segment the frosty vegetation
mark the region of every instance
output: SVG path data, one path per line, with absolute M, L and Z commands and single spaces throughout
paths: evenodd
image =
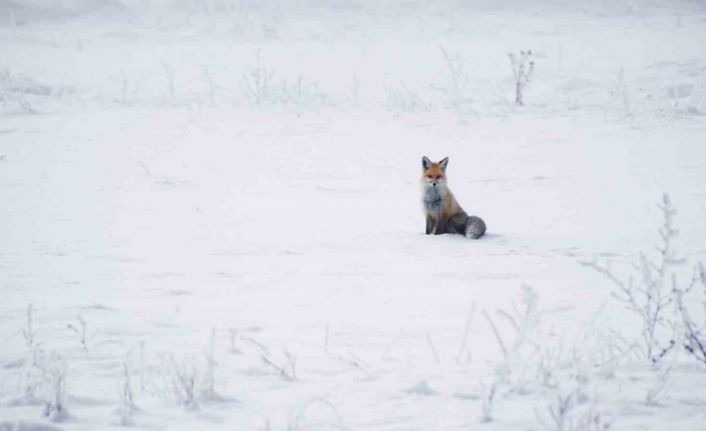
M 642 331 L 644 354 L 649 361 L 656 366 L 672 349 L 682 347 L 695 359 L 705 365 L 706 340 L 704 332 L 706 325 L 706 278 L 703 263 L 697 263 L 693 269 L 693 274 L 688 284 L 679 285 L 675 268 L 685 263 L 684 259 L 678 256 L 674 244 L 678 235 L 675 223 L 676 210 L 672 205 L 668 195 L 664 195 L 659 208 L 663 215 L 663 224 L 659 230 L 660 244 L 657 248 L 659 257 L 656 262 L 651 260 L 643 253 L 634 267 L 635 275 L 631 275 L 626 282 L 620 279 L 611 271 L 610 265 L 602 266 L 594 261 L 586 264 L 605 275 L 619 288 L 615 298 L 625 302 L 630 310 L 638 315 L 642 323 Z M 688 311 L 696 304 L 696 313 Z
M 108 85 L 85 92 L 76 90 L 84 86 L 68 77 L 64 82 L 44 82 L 30 70 L 14 70 L 9 65 L 0 65 L 0 100 L 5 112 L 37 113 L 37 106 L 59 101 L 70 104 L 85 103 L 114 104 L 127 106 L 160 104 L 164 106 L 214 106 L 285 107 L 307 112 L 324 108 L 359 106 L 376 107 L 383 106 L 399 114 L 445 110 L 459 111 L 463 116 L 476 115 L 481 111 L 504 112 L 507 105 L 530 107 L 548 103 L 556 109 L 592 108 L 600 103 L 613 114 L 631 116 L 637 111 L 647 111 L 660 115 L 703 115 L 706 104 L 704 83 L 696 76 L 679 77 L 680 82 L 661 82 L 660 87 L 647 88 L 634 82 L 637 78 L 628 74 L 624 67 L 615 67 L 601 85 L 609 100 L 591 100 L 582 87 L 573 87 L 576 80 L 591 79 L 591 70 L 587 68 L 572 70 L 562 83 L 563 98 L 557 98 L 545 85 L 530 86 L 531 81 L 550 78 L 551 68 L 544 64 L 541 71 L 535 71 L 535 61 L 552 53 L 527 47 L 510 53 L 496 52 L 489 58 L 482 58 L 460 45 L 436 44 L 437 55 L 430 54 L 429 62 L 423 66 L 426 75 L 435 76 L 425 82 L 411 74 L 385 75 L 379 80 L 371 80 L 369 75 L 361 76 L 364 64 L 349 69 L 346 75 L 331 81 L 326 69 L 337 65 L 329 63 L 326 67 L 291 60 L 270 42 L 297 25 L 293 17 L 308 10 L 305 1 L 285 7 L 277 2 L 264 2 L 258 5 L 236 0 L 214 1 L 197 0 L 180 2 L 179 13 L 186 16 L 186 22 L 166 23 L 175 18 L 174 11 L 159 2 L 139 2 L 123 1 L 107 2 L 82 0 L 77 2 L 58 2 L 51 8 L 33 1 L 26 9 L 6 6 L 4 26 L 20 29 L 32 20 L 37 10 L 48 16 L 56 15 L 94 13 L 106 10 L 135 17 L 160 26 L 186 26 L 189 21 L 208 21 L 215 36 L 225 29 L 253 38 L 264 38 L 260 44 L 248 43 L 234 52 L 226 50 L 221 55 L 236 56 L 232 66 L 224 67 L 200 60 L 193 64 L 163 52 L 139 67 L 95 68 Z M 353 2 L 360 16 L 384 13 L 365 2 Z M 494 66 L 503 54 L 509 56 L 511 68 L 502 70 Z M 561 47 L 556 57 L 558 72 L 565 67 L 564 60 L 568 55 Z M 357 16 L 343 13 L 345 25 L 355 28 Z M 85 38 L 79 38 L 73 47 L 78 53 L 87 49 Z M 331 3 L 318 12 L 335 16 L 338 12 Z
M 520 51 L 518 56 L 511 52 L 509 56 L 515 82 L 515 104 L 520 106 L 524 105 L 524 92 L 534 71 L 534 61 L 531 60 L 532 56 L 532 50 L 528 50 L 526 51 Z
M 481 312 L 492 333 L 501 356 L 490 372 L 478 382 L 481 422 L 494 422 L 499 406 L 516 397 L 525 398 L 535 406 L 536 429 L 558 431 L 572 430 L 599 431 L 611 429 L 611 412 L 601 405 L 601 397 L 608 391 L 595 385 L 610 383 L 617 367 L 637 349 L 652 368 L 654 384 L 646 389 L 644 399 L 645 405 L 657 405 L 669 392 L 669 379 L 674 360 L 669 360 L 682 350 L 706 372 L 706 320 L 706 273 L 702 263 L 695 264 L 691 278 L 686 285 L 679 285 L 674 270 L 685 263 L 675 250 L 678 234 L 675 218 L 677 212 L 667 194 L 658 206 L 664 218 L 659 231 L 658 261 L 651 261 L 644 252 L 633 268 L 636 274 L 623 281 L 607 266 L 594 261 L 584 264 L 606 276 L 616 287 L 612 300 L 624 303 L 641 321 L 642 330 L 631 334 L 623 333 L 620 339 L 604 338 L 605 332 L 617 334 L 613 328 L 598 328 L 588 321 L 580 337 L 572 344 L 543 323 L 545 316 L 566 311 L 540 308 L 540 299 L 535 289 L 525 285 L 520 298 L 508 308 Z M 135 400 L 156 395 L 191 410 L 199 410 L 201 403 L 215 402 L 236 403 L 237 397 L 220 395 L 216 356 L 217 331 L 213 327 L 202 361 L 193 355 L 161 355 L 153 365 L 145 364 L 143 346 L 139 348 L 139 370 L 135 369 L 136 348 L 130 349 L 119 369 L 119 401 L 115 410 L 118 425 L 133 426 L 135 415 L 142 412 Z M 41 347 L 34 321 L 34 307 L 30 304 L 22 332 L 28 350 L 16 403 L 32 405 L 40 401 L 42 414 L 54 421 L 65 421 L 69 416 L 67 402 L 68 352 L 47 354 Z M 232 329 L 223 334 L 229 341 L 229 354 L 260 356 L 264 372 L 294 384 L 297 380 L 296 356 L 286 350 L 279 356 L 273 355 L 268 347 L 252 337 L 238 337 L 238 331 Z M 88 353 L 85 321 L 79 317 L 80 330 L 70 323 L 67 327 L 79 336 L 78 352 Z M 474 320 L 476 305 L 473 304 L 456 361 L 460 363 L 466 347 L 469 329 Z M 316 400 L 336 414 L 336 429 L 345 429 L 342 419 L 328 399 Z M 292 421 L 289 429 L 303 429 L 297 425 L 308 408 L 306 404 Z M 343 361 L 371 376 L 355 359 L 338 357 Z M 428 333 L 427 339 L 438 365 L 441 361 Z M 136 388 L 134 382 L 135 374 L 142 383 Z

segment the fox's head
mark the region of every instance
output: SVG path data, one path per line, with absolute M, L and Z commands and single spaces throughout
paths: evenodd
M 438 190 L 440 191 L 446 188 L 446 170 L 449 160 L 448 156 L 437 163 L 433 163 L 430 159 L 425 156 L 422 159 L 423 174 L 422 175 L 422 183 L 426 190 Z

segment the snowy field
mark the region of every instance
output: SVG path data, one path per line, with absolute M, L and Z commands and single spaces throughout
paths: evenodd
M 370 2 L 318 1 L 304 2 L 80 0 L 51 2 L 0 0 L 0 431 L 125 429 L 154 430 L 706 430 L 706 353 L 698 349 L 706 340 L 706 281 L 697 264 L 706 261 L 706 3 L 666 1 L 536 2 Z M 449 155 L 449 184 L 464 209 L 485 219 L 489 233 L 480 240 L 425 235 L 419 184 L 423 154 L 436 161 Z M 515 80 L 508 54 L 531 49 L 534 66 L 521 106 L 515 106 Z M 665 235 L 676 256 L 661 253 L 665 192 L 678 212 L 668 217 L 680 233 Z M 632 292 L 634 306 L 619 299 Z

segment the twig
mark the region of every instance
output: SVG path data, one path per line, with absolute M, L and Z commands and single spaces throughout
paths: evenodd
M 151 176 L 151 173 L 147 167 L 142 161 L 138 161 L 138 162 L 145 172 L 147 176 Z
M 435 347 L 429 334 L 427 332 L 425 335 L 434 357 L 437 364 L 438 365 L 440 365 L 440 360 Z
M 466 350 L 466 346 L 468 337 L 473 319 L 475 315 L 476 307 L 476 302 L 474 301 L 471 307 L 471 309 L 467 319 L 462 339 L 461 340 L 461 345 L 458 353 L 456 362 L 459 364 L 461 360 L 462 355 Z
M 496 326 L 494 322 L 491 317 L 486 310 L 483 310 L 483 314 L 490 325 L 492 329 L 498 343 L 505 359 L 509 358 L 508 357 L 508 351 Z

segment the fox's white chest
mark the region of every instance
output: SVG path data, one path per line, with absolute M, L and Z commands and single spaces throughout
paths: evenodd
M 442 212 L 443 204 L 443 196 L 442 192 L 438 188 L 430 187 L 425 187 L 423 198 L 423 203 L 425 212 L 430 215 L 434 216 L 438 216 Z

